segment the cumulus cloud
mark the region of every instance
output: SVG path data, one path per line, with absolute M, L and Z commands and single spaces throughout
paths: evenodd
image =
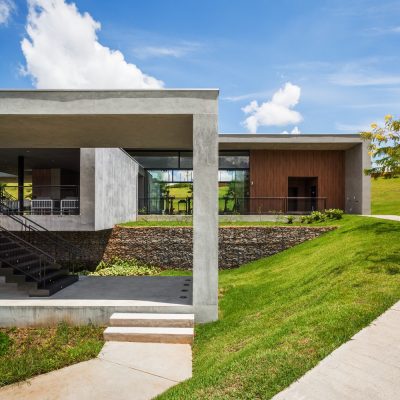
M 284 87 L 275 92 L 270 101 L 262 103 L 260 106 L 257 101 L 253 101 L 241 109 L 244 113 L 249 115 L 242 124 L 252 133 L 256 133 L 259 126 L 282 126 L 296 124 L 302 121 L 302 117 L 300 113 L 292 109 L 294 107 L 298 104 L 300 97 L 301 91 L 300 87 L 289 82 L 287 82 Z
M 11 0 L 0 0 L 0 25 L 7 25 L 15 8 L 15 3 Z
M 26 65 L 23 69 L 23 73 L 32 77 L 34 85 L 38 88 L 83 89 L 132 89 L 140 89 L 159 88 L 163 87 L 163 82 L 142 72 L 136 65 L 127 62 L 120 51 L 111 49 L 101 44 L 98 40 L 97 33 L 101 28 L 100 22 L 95 21 L 88 12 L 81 14 L 74 3 L 68 3 L 63 0 L 28 0 L 29 11 L 26 29 L 27 36 L 22 40 L 21 45 L 26 61 Z
M 288 134 L 297 135 L 301 133 L 300 129 L 296 126 L 290 131 L 291 132 L 285 131 L 281 132 L 281 134 Z

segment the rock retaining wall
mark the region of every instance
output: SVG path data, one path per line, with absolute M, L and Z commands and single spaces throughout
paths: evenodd
M 115 257 L 124 258 L 135 258 L 147 264 L 161 266 L 167 268 L 192 269 L 192 227 L 117 227 L 113 230 L 104 253 L 104 260 L 108 261 Z M 220 227 L 219 232 L 219 267 L 223 269 L 234 268 L 251 261 L 274 254 L 301 243 L 307 240 L 311 240 L 332 229 L 331 227 Z
M 83 268 L 92 269 L 102 260 L 109 261 L 114 258 L 127 259 L 134 258 L 146 264 L 175 269 L 192 269 L 192 227 L 124 227 L 118 226 L 111 230 L 107 230 L 96 232 L 63 232 L 58 234 L 80 248 L 83 254 L 82 259 Z M 264 226 L 262 227 L 220 227 L 219 232 L 219 268 L 224 269 L 234 268 L 251 261 L 277 253 L 308 240 L 313 239 L 334 228 L 330 227 L 286 226 Z M 53 245 L 45 242 L 41 234 L 35 234 L 20 232 L 20 236 L 46 251 L 54 254 Z M 55 254 L 57 259 L 68 259 L 67 254 Z

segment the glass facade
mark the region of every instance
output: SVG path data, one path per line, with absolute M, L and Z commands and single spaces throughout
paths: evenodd
M 145 183 L 143 193 L 139 193 L 139 212 L 145 214 L 191 214 L 193 205 L 193 153 L 186 151 L 133 151 L 127 150 L 130 155 L 138 161 L 145 171 Z M 237 151 L 225 151 L 219 153 L 219 170 L 218 174 L 219 186 L 219 204 L 220 212 L 241 212 L 245 204 L 245 200 L 249 195 L 249 152 Z

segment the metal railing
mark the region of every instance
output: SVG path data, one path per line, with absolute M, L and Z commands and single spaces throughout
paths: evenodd
M 28 243 L 35 248 L 46 254 L 51 253 L 54 260 L 67 262 L 69 271 L 74 273 L 76 264 L 82 261 L 82 252 L 80 248 L 66 240 L 58 234 L 50 231 L 35 221 L 34 221 L 25 215 L 14 215 L 8 207 L 0 197 L 0 213 L 7 216 L 21 227 L 21 232 L 25 235 L 24 239 L 20 238 L 23 242 Z M 1 230 L 12 233 L 0 226 Z M 47 249 L 45 251 L 41 249 Z
M 247 197 L 225 196 L 218 199 L 218 204 L 219 214 L 224 215 L 266 215 L 289 214 L 308 214 L 314 211 L 322 211 L 326 209 L 327 197 Z M 175 215 L 192 215 L 194 205 L 192 197 L 185 197 L 163 196 L 161 197 L 149 197 L 139 198 L 139 214 L 146 215 L 152 214 Z
M 75 185 L 26 185 L 22 186 L 14 185 L 2 185 L 0 188 L 0 199 L 3 204 L 7 206 L 7 212 L 11 214 L 26 215 L 76 215 L 80 214 L 79 186 Z M 23 199 L 17 199 L 17 193 L 23 188 L 24 195 Z

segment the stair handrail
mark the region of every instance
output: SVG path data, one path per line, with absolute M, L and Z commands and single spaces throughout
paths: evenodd
M 17 235 L 16 235 L 7 229 L 0 225 L 0 230 L 11 236 L 18 241 L 23 243 L 25 247 L 26 246 L 27 246 L 40 253 L 44 256 L 48 258 L 51 262 L 56 263 L 57 263 L 55 258 L 48 253 L 44 251 L 36 246 L 21 238 Z
M 48 229 L 24 215 L 15 215 L 8 213 L 2 214 L 7 216 L 24 227 L 31 231 L 37 232 L 41 233 L 41 232 L 45 233 L 52 242 L 63 247 L 70 252 L 74 253 L 76 256 L 80 256 L 82 253 L 81 249 L 63 238 L 61 236 L 54 233 L 48 230 Z M 13 211 L 0 199 L 0 210 L 4 208 L 8 211 Z M 19 219 L 18 217 L 22 218 L 29 222 L 29 224 Z

